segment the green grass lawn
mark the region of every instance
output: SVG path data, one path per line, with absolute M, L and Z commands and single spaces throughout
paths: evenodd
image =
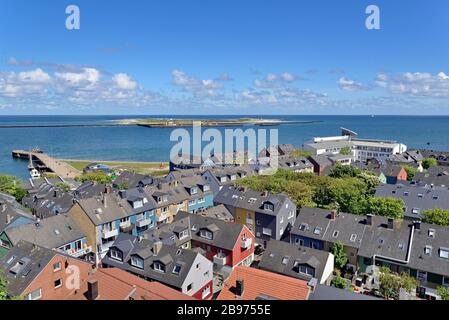
M 114 170 L 123 169 L 134 172 L 142 174 L 151 175 L 164 175 L 168 174 L 169 170 L 167 162 L 127 162 L 105 161 L 94 161 L 96 163 L 100 163 L 106 165 L 110 167 Z M 78 160 L 62 160 L 67 163 L 76 169 L 81 171 L 89 164 L 94 162 L 92 161 Z M 161 163 L 163 167 L 161 169 Z

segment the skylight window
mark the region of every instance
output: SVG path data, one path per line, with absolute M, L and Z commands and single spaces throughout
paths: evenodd
M 302 223 L 299 227 L 300 232 L 301 231 L 305 231 L 306 230 L 308 225 L 306 223 Z
M 182 268 L 182 266 L 178 264 L 176 264 L 173 269 L 173 274 L 180 274 L 180 272 Z
M 424 249 L 424 253 L 427 255 L 431 255 L 432 249 L 432 247 L 428 245 L 426 245 Z
M 316 227 L 314 230 L 314 234 L 316 235 L 320 235 L 322 230 L 322 228 L 320 227 Z
M 336 230 L 334 231 L 332 236 L 335 238 L 337 238 L 339 234 L 339 232 L 340 231 Z
M 290 258 L 291 257 L 285 256 L 282 258 L 282 264 L 285 265 L 287 264 Z
M 447 259 L 449 259 L 449 249 L 445 248 L 440 248 L 440 252 L 439 254 L 440 258 Z
M 351 243 L 352 242 L 355 242 L 356 241 L 357 235 L 356 234 L 352 234 L 350 238 Z
M 431 238 L 435 238 L 435 229 L 429 229 L 428 232 L 428 236 Z

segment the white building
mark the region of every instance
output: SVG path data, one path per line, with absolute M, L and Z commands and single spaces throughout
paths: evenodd
M 401 143 L 394 141 L 367 139 L 360 139 L 355 136 L 357 135 L 341 135 L 343 136 L 327 137 L 317 137 L 303 144 L 304 150 L 314 153 L 315 155 L 328 154 L 338 154 L 342 151 L 340 150 L 350 148 L 352 155 L 354 161 L 365 161 L 374 158 L 381 161 L 385 161 L 390 155 L 397 154 L 401 154 L 407 150 L 407 146 Z

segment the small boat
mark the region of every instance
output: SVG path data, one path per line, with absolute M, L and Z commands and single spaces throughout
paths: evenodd
M 30 175 L 32 179 L 37 179 L 41 177 L 41 175 L 39 171 L 35 168 L 32 168 L 30 171 Z

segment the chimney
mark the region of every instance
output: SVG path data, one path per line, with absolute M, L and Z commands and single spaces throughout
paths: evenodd
M 269 196 L 268 195 L 268 190 L 267 192 L 266 190 L 262 192 L 262 196 L 265 197 Z
M 237 296 L 242 297 L 244 293 L 244 281 L 243 279 L 239 279 L 237 280 L 236 281 L 236 290 L 235 292 Z
M 161 250 L 163 245 L 161 241 L 158 241 L 153 244 L 153 253 L 154 255 L 158 255 Z
M 371 226 L 373 223 L 373 215 L 371 214 L 367 214 L 366 219 L 366 225 L 367 225 Z
M 105 194 L 103 194 L 102 197 L 102 203 L 105 209 L 106 207 L 107 209 L 107 198 Z
M 56 198 L 58 197 L 58 190 L 54 190 L 54 194 L 53 197 Z
M 98 288 L 98 281 L 96 280 L 88 280 L 88 287 L 87 296 L 88 300 L 95 300 L 97 299 L 99 295 Z
M 110 186 L 106 186 L 104 192 L 106 194 L 110 194 L 112 191 Z
M 337 216 L 337 210 L 333 210 L 331 211 L 329 216 L 331 220 L 335 220 Z
M 388 228 L 389 230 L 393 230 L 394 228 L 394 219 L 392 218 L 388 218 Z
M 7 225 L 11 223 L 12 219 L 12 216 L 9 214 L 7 214 L 6 219 L 6 223 Z
M 421 228 L 421 221 L 417 220 L 419 221 L 414 221 L 414 224 L 413 222 L 415 229 L 416 230 L 420 230 Z

